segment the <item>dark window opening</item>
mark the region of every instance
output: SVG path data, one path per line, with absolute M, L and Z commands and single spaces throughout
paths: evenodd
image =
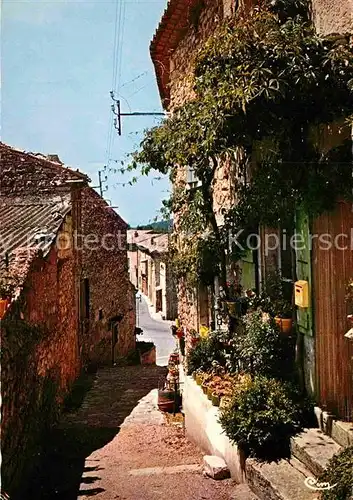
M 102 320 L 104 315 L 103 314 L 103 310 L 101 309 L 99 309 L 98 315 L 98 319 L 101 320 Z

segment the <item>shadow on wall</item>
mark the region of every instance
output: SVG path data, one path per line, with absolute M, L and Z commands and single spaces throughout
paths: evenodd
M 47 438 L 42 454 L 42 459 L 25 490 L 16 500 L 59 500 L 76 500 L 84 496 L 95 496 L 105 491 L 95 482 L 99 481 L 102 468 L 97 460 L 97 465 L 89 467 L 85 466 L 86 458 L 90 456 L 92 452 L 103 447 L 112 440 L 119 432 L 120 426 L 142 397 L 146 396 L 150 391 L 158 386 L 158 381 L 165 371 L 159 367 L 128 366 L 124 367 L 105 368 L 99 371 L 97 375 L 86 375 L 92 379 L 85 380 L 81 378 L 79 383 L 80 387 L 74 389 L 75 395 L 69 400 L 70 404 L 60 421 Z M 90 472 L 89 477 L 82 477 L 86 472 Z M 85 398 L 85 405 L 79 405 Z

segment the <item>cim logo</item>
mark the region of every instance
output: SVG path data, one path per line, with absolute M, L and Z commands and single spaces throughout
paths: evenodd
M 333 485 L 331 485 L 327 482 L 320 482 L 316 479 L 312 477 L 307 477 L 304 482 L 307 487 L 315 491 L 319 491 L 330 490 L 336 487 L 337 483 Z

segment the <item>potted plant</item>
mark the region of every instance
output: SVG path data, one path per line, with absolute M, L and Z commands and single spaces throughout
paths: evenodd
M 225 302 L 227 311 L 229 315 L 233 317 L 237 317 L 240 312 L 240 301 L 242 293 L 242 287 L 238 283 L 234 282 L 227 282 L 227 298 Z
M 220 398 L 217 393 L 218 392 L 213 392 L 212 395 L 211 401 L 213 406 L 219 407 L 220 403 Z
M 292 316 L 293 314 L 292 307 L 290 303 L 284 299 L 280 299 L 276 301 L 275 308 L 275 315 L 274 319 L 281 332 L 287 334 L 291 333 L 293 325 L 293 320 Z
M 169 357 L 169 362 L 175 365 L 178 365 L 180 362 L 179 357 L 179 353 L 175 352 L 173 352 Z
M 264 290 L 258 301 L 258 305 L 264 312 L 268 313 L 273 317 L 281 332 L 287 334 L 291 333 L 293 324 L 293 309 L 291 301 L 286 298 L 285 287 L 285 283 L 282 278 L 280 271 L 274 271 L 276 272 L 269 273 L 264 284 Z
M 181 327 L 179 327 L 176 331 L 176 335 L 179 340 L 184 337 L 184 329 Z
M 203 372 L 199 371 L 196 371 L 196 376 L 195 380 L 197 384 L 197 385 L 201 386 L 203 381 L 203 376 L 204 376 Z
M 200 337 L 195 329 L 191 329 L 189 333 L 190 333 L 190 339 L 192 347 L 194 347 L 199 342 L 200 338 Z
M 210 385 L 208 385 L 207 390 L 207 396 L 210 401 L 212 400 L 212 395 L 214 391 L 214 388 Z
M 212 376 L 211 374 L 205 373 L 202 380 L 202 384 L 201 386 L 204 393 L 207 397 L 208 386 L 212 378 Z

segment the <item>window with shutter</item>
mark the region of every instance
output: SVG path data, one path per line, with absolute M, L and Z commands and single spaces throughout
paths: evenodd
M 189 189 L 193 189 L 201 186 L 201 182 L 198 178 L 193 167 L 189 166 L 187 166 L 186 169 L 186 178 L 187 184 Z

